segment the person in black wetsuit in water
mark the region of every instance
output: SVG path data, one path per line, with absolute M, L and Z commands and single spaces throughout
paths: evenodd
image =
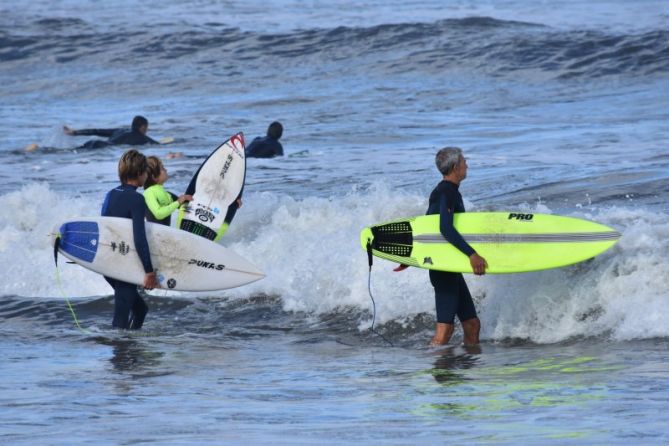
M 137 254 L 140 258 L 145 274 L 143 282 L 144 288 L 149 290 L 160 286 L 153 268 L 145 231 L 145 215 L 146 207 L 144 197 L 137 192 L 137 188 L 143 186 L 146 181 L 148 165 L 146 157 L 136 150 L 132 149 L 123 154 L 118 165 L 118 173 L 121 184 L 107 193 L 101 211 L 101 216 L 128 218 L 132 219 L 133 233 L 133 239 Z M 114 302 L 115 308 L 112 326 L 121 329 L 140 329 L 148 311 L 148 307 L 138 292 L 137 285 L 110 278 L 104 277 L 114 290 Z
M 267 135 L 264 137 L 257 137 L 245 148 L 246 158 L 271 158 L 277 156 L 283 156 L 284 154 L 282 145 L 279 141 L 283 132 L 283 127 L 281 123 L 277 121 L 270 124 L 267 130 Z
M 72 136 L 90 135 L 108 137 L 107 141 L 98 139 L 88 141 L 77 148 L 85 148 L 92 149 L 110 146 L 111 145 L 131 145 L 160 144 L 160 142 L 154 140 L 146 135 L 149 125 L 148 120 L 142 116 L 135 116 L 132 122 L 130 129 L 126 128 L 102 129 L 90 129 L 74 130 L 67 126 L 62 127 L 65 133 Z

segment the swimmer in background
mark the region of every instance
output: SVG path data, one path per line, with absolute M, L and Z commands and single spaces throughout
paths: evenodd
M 92 149 L 105 147 L 113 145 L 126 145 L 165 144 L 173 141 L 173 138 L 165 138 L 159 142 L 147 136 L 149 125 L 148 121 L 145 117 L 137 115 L 133 119 L 130 129 L 126 128 L 98 129 L 94 128 L 88 129 L 75 130 L 67 126 L 63 126 L 63 131 L 70 136 L 90 135 L 107 137 L 107 141 L 98 139 L 90 140 L 78 147 Z

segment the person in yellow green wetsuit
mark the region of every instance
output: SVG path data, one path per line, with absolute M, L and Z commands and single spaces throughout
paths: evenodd
M 192 195 L 183 194 L 178 197 L 165 189 L 163 185 L 168 180 L 168 174 L 163 164 L 158 157 L 151 156 L 147 158 L 148 167 L 147 174 L 147 179 L 144 185 L 144 196 L 147 208 L 146 213 L 146 220 L 148 221 L 170 226 L 171 222 L 171 214 L 178 209 L 180 205 L 193 199 Z

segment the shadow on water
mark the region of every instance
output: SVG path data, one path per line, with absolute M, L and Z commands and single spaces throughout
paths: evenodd
M 461 384 L 471 379 L 467 377 L 462 371 L 474 368 L 479 365 L 482 349 L 480 345 L 474 346 L 458 346 L 460 347 L 451 346 L 435 353 L 439 355 L 433 364 L 433 368 L 429 371 L 437 382 L 446 386 Z
M 108 360 L 112 366 L 112 370 L 119 373 L 132 375 L 135 378 L 144 378 L 170 375 L 172 372 L 163 368 L 163 362 L 164 352 L 149 348 L 143 343 L 137 340 L 130 338 L 110 338 L 101 336 L 97 336 L 88 340 L 100 345 L 111 347 L 112 356 Z

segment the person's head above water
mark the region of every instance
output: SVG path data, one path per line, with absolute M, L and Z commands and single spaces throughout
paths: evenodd
M 146 179 L 148 166 L 146 156 L 134 149 L 130 149 L 123 154 L 120 159 L 118 165 L 118 172 L 119 178 L 122 183 L 139 182 L 139 186 L 143 185 Z
M 138 132 L 142 134 L 146 134 L 148 130 L 148 121 L 145 117 L 138 115 L 133 118 L 133 120 L 131 126 L 133 132 Z
M 269 126 L 267 130 L 267 136 L 273 139 L 278 140 L 281 138 L 283 131 L 283 127 L 281 123 L 277 121 L 273 121 Z

